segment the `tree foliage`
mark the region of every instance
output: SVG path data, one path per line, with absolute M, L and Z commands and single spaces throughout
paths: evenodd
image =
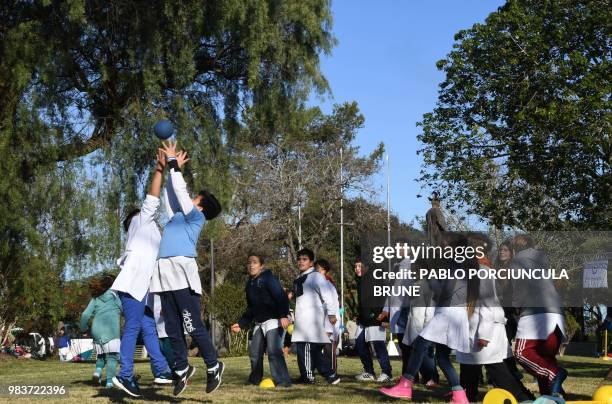
M 468 211 L 482 216 L 498 226 L 508 225 L 534 229 L 549 229 L 571 227 L 609 229 L 612 223 L 611 204 L 612 187 L 610 130 L 611 8 L 607 0 L 584 1 L 564 0 L 510 0 L 482 23 L 456 33 L 453 50 L 436 65 L 447 75 L 440 86 L 438 102 L 433 112 L 425 114 L 421 123 L 423 132 L 419 137 L 423 145 L 424 168 L 419 181 L 434 188 L 445 198 Z
M 20 316 L 61 316 L 61 287 L 67 274 L 99 269 L 118 256 L 122 244 L 119 223 L 126 209 L 142 198 L 155 150 L 150 127 L 162 116 L 175 122 L 180 143 L 192 154 L 191 171 L 186 175 L 192 189 L 206 187 L 219 195 L 226 208 L 231 200 L 226 191 L 243 111 L 249 109 L 270 129 L 291 99 L 304 97 L 312 90 L 325 91 L 328 87 L 319 69 L 319 54 L 329 52 L 334 42 L 331 32 L 330 6 L 328 0 L 284 1 L 118 1 L 84 0 L 62 1 L 43 0 L 25 1 L 11 0 L 0 5 L 0 152 L 4 157 L 0 162 L 0 191 L 3 197 L 0 207 L 0 324 L 11 323 Z

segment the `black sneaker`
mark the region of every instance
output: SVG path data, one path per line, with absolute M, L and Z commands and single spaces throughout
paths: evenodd
M 114 386 L 122 390 L 128 394 L 133 397 L 140 397 L 141 395 L 139 387 L 137 382 L 134 377 L 128 378 L 118 377 L 114 377 L 112 380 Z
M 300 378 L 293 379 L 292 382 L 294 384 L 299 384 L 312 385 L 316 384 L 315 380 L 314 379 L 312 380 L 304 379 L 300 377 Z
M 328 383 L 331 385 L 336 385 L 340 383 L 340 377 L 336 374 L 334 373 L 333 375 L 327 378 Z
M 206 393 L 212 393 L 221 385 L 222 381 L 222 377 L 224 370 L 224 363 L 219 361 L 216 367 L 212 369 L 207 370 L 207 378 Z
M 189 365 L 187 370 L 184 374 L 180 376 L 175 373 L 173 374 L 174 382 L 174 388 L 173 392 L 174 396 L 180 395 L 186 388 L 188 384 L 189 379 L 195 374 L 196 368 L 190 365 Z

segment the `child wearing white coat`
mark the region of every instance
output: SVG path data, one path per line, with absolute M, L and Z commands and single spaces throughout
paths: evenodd
M 504 310 L 499 301 L 494 279 L 479 279 L 479 296 L 472 313 L 469 318 L 470 340 L 471 352 L 457 352 L 456 358 L 460 365 L 460 380 L 470 402 L 478 402 L 478 385 L 482 365 L 484 365 L 490 378 L 495 386 L 509 391 L 519 402 L 534 400 L 533 396 L 511 372 L 504 360 L 513 355 L 507 337 L 505 327 L 506 320 Z M 468 236 L 469 243 L 474 247 L 479 247 L 488 254 L 492 244 L 484 234 L 475 233 Z M 479 259 L 479 268 L 488 270 L 491 265 L 487 257 Z
M 338 300 L 330 293 L 328 282 L 323 275 L 316 271 L 314 267 L 314 253 L 308 249 L 303 249 L 297 252 L 298 268 L 301 274 L 293 281 L 293 289 L 296 301 L 295 312 L 295 323 L 291 341 L 296 344 L 300 378 L 296 383 L 315 384 L 314 368 L 331 384 L 338 384 L 340 379 L 331 368 L 329 363 L 323 359 L 322 348 L 329 343 L 329 337 L 326 332 L 325 323 L 326 317 L 333 326 L 337 322 Z

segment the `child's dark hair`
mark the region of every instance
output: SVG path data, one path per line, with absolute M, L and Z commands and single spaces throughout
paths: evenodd
M 100 296 L 106 292 L 112 285 L 115 279 L 115 276 L 111 274 L 104 274 L 97 276 L 93 277 L 89 282 L 89 287 L 92 297 L 96 298 Z
M 308 257 L 310 261 L 314 261 L 314 252 L 311 250 L 307 248 L 303 248 L 297 252 L 297 258 L 299 258 L 301 256 L 306 256 Z
M 197 194 L 202 197 L 199 203 L 199 206 L 202 207 L 202 211 L 206 219 L 207 220 L 211 220 L 218 216 L 221 212 L 221 206 L 218 200 L 213 194 L 206 190 L 202 190 Z
M 264 265 L 264 257 L 262 254 L 255 252 L 250 252 L 247 257 L 248 258 L 252 257 L 256 257 L 258 260 L 260 265 Z
M 136 209 L 131 210 L 126 216 L 123 222 L 123 227 L 125 232 L 127 233 L 129 229 L 129 227 L 134 216 L 140 213 L 140 209 L 138 208 L 134 208 Z
M 314 266 L 319 266 L 324 269 L 326 273 L 330 272 L 331 268 L 330 264 L 327 260 L 323 259 L 319 259 L 315 261 Z

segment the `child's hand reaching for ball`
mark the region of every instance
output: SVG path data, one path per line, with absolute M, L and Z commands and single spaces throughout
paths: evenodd
M 167 159 L 174 158 L 178 157 L 177 156 L 176 147 L 177 142 L 175 141 L 166 141 L 162 142 L 163 147 L 159 148 L 159 150 L 163 152 L 165 155 Z
M 176 156 L 177 161 L 179 168 L 183 168 L 181 167 L 190 159 L 187 157 L 187 153 L 184 151 L 179 151 Z

